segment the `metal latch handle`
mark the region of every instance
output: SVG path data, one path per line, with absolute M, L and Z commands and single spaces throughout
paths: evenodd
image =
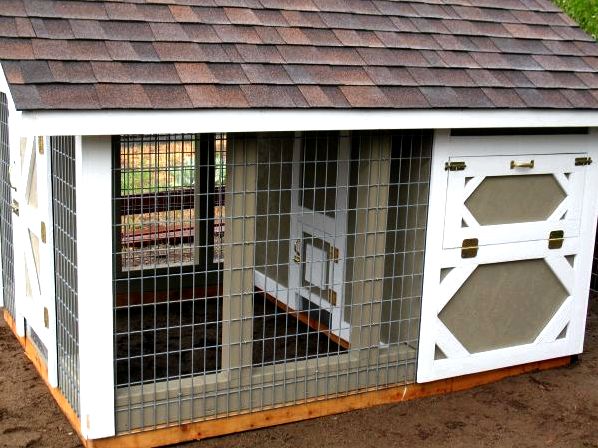
M 516 161 L 512 160 L 510 163 L 510 167 L 511 169 L 520 168 L 526 168 L 533 169 L 535 164 L 534 160 L 531 160 L 527 162 Z

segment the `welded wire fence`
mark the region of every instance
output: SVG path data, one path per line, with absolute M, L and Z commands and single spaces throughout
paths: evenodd
M 10 156 L 9 137 L 8 116 L 9 112 L 6 94 L 0 92 L 0 191 L 1 195 L 0 200 L 0 227 L 1 249 L 1 257 L 3 296 L 4 307 L 13 318 L 15 317 L 15 295 L 14 262 L 13 230 L 12 209 L 12 194 L 10 180 Z
M 51 160 L 52 200 L 54 250 L 56 313 L 58 381 L 59 388 L 75 412 L 79 416 L 79 342 L 78 319 L 77 240 L 76 216 L 77 212 L 76 195 L 75 137 L 69 136 L 49 137 L 49 149 Z
M 263 134 L 115 136 L 113 164 L 114 306 L 114 338 L 117 429 L 118 433 L 300 403 L 310 398 L 329 399 L 353 392 L 415 382 L 432 137 L 428 131 L 402 132 L 340 132 Z

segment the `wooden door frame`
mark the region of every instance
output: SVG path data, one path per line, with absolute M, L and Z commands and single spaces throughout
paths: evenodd
M 433 150 L 428 225 L 427 231 L 418 363 L 417 382 L 425 382 L 580 353 L 583 349 L 583 344 L 592 259 L 593 239 L 596 230 L 597 202 L 593 194 L 584 194 L 583 199 L 579 236 L 566 239 L 559 254 L 576 253 L 573 285 L 569 328 L 566 339 L 553 343 L 537 340 L 532 344 L 473 354 L 464 354 L 450 365 L 444 360 L 435 360 L 435 348 L 437 339 L 438 299 L 442 292 L 440 274 L 445 259 L 449 256 L 460 259 L 460 249 L 443 249 L 448 173 L 445 169 L 445 163 L 451 157 L 504 155 L 521 153 L 548 154 L 558 154 L 566 152 L 588 153 L 595 161 L 598 155 L 595 145 L 596 134 L 580 135 L 552 135 L 548 138 L 534 135 L 516 136 L 453 137 L 448 130 L 438 130 L 435 134 Z M 506 255 L 517 247 L 521 258 L 532 258 L 546 248 L 546 241 L 504 244 L 502 249 Z M 598 191 L 598 163 L 586 166 L 585 192 Z M 480 247 L 478 256 L 489 260 L 484 247 Z
M 350 341 L 350 323 L 344 320 L 344 306 L 347 245 L 348 219 L 348 200 L 351 146 L 349 134 L 345 132 L 338 132 L 338 154 L 336 164 L 336 173 L 335 218 L 330 217 L 299 205 L 299 196 L 301 189 L 301 170 L 303 163 L 302 153 L 305 134 L 296 131 L 293 150 L 291 201 L 289 260 L 289 290 L 298 293 L 303 289 L 301 278 L 301 266 L 293 261 L 295 254 L 295 242 L 304 240 L 302 236 L 304 227 L 315 230 L 313 233 L 321 232 L 320 238 L 326 242 L 326 235 L 332 235 L 335 248 L 339 249 L 338 261 L 335 265 L 332 290 L 337 294 L 337 305 L 330 305 L 327 298 L 320 298 L 331 306 L 321 307 L 331 314 L 331 331 L 343 340 Z M 300 304 L 296 303 L 291 294 L 287 296 L 288 306 L 296 310 L 300 310 Z

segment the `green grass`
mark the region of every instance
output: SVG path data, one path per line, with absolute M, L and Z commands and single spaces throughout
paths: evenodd
M 598 39 L 598 0 L 553 0 L 555 4 L 562 8 L 569 16 L 579 23 L 580 27 L 596 39 Z

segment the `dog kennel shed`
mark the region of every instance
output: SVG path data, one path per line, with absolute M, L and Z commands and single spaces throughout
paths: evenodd
M 516 373 L 563 365 L 582 352 L 598 210 L 598 45 L 548 0 L 473 1 L 301 0 L 107 0 L 101 1 L 3 0 L 0 9 L 0 238 L 4 316 L 86 446 L 156 446 L 265 426 L 473 386 Z

